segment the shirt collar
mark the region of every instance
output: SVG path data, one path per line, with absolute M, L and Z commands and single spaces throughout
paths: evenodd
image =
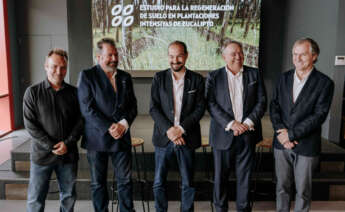
M 173 80 L 174 83 L 178 83 L 179 82 L 184 81 L 187 70 L 187 68 L 185 71 L 183 76 L 180 80 L 176 80 L 174 76 L 173 75 L 173 71 L 170 69 L 171 76 Z
M 106 73 L 99 64 L 97 64 L 99 70 L 100 70 L 105 73 L 106 77 L 108 75 Z M 112 74 L 112 78 L 114 78 L 117 74 L 117 68 Z
M 307 76 L 303 79 L 301 81 L 297 75 L 297 71 L 295 69 L 294 75 L 294 79 L 298 81 L 296 82 L 300 82 L 299 83 L 307 81 L 307 80 L 312 72 L 314 68 L 314 67 L 309 71 L 308 75 L 305 75 Z
M 51 88 L 53 89 L 47 77 L 44 81 L 44 86 L 46 89 Z M 66 85 L 65 81 L 63 81 L 61 86 L 59 90 L 61 90 L 65 88 L 67 84 Z
M 117 74 L 117 70 L 115 70 L 114 72 L 113 70 L 112 77 L 115 78 Z
M 229 70 L 227 66 L 225 66 L 226 71 L 229 77 L 230 76 L 232 78 L 234 78 L 241 77 L 243 72 L 243 65 L 241 68 L 239 72 L 235 75 Z

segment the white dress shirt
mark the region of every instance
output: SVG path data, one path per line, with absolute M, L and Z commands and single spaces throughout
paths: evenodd
M 180 126 L 180 118 L 182 107 L 182 103 L 184 87 L 185 72 L 182 78 L 178 80 L 176 80 L 173 74 L 173 71 L 171 71 L 172 78 L 173 82 L 173 89 L 174 107 L 174 126 L 179 126 L 184 133 L 184 129 Z
M 309 77 L 312 71 L 311 69 L 308 74 L 303 78 L 305 79 L 300 79 L 297 74 L 297 73 L 296 69 L 294 75 L 293 92 L 293 102 L 295 103 L 300 93 Z
M 237 121 L 241 123 L 243 118 L 243 70 L 243 66 L 238 73 L 234 75 L 226 66 L 226 69 L 228 81 L 228 85 L 230 97 L 232 105 L 233 112 L 235 117 L 236 122 Z M 247 117 L 243 123 L 249 126 L 252 131 L 254 128 L 254 123 L 248 118 Z M 230 130 L 234 121 L 234 120 L 230 121 L 225 129 L 226 131 Z

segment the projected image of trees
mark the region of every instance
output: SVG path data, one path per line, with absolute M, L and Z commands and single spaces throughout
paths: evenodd
M 95 47 L 98 40 L 103 37 L 111 37 L 115 39 L 120 58 L 119 67 L 126 70 L 147 71 L 161 70 L 168 67 L 167 54 L 167 47 L 169 43 L 175 40 L 180 40 L 186 43 L 189 51 L 189 57 L 187 63 L 187 67 L 193 70 L 207 71 L 222 67 L 224 63 L 221 57 L 220 48 L 225 39 L 231 39 L 243 43 L 244 51 L 246 57 L 245 64 L 254 67 L 258 66 L 260 24 L 260 6 L 261 0 L 207 0 L 176 1 L 158 0 L 139 0 L 135 1 L 115 0 L 92 0 L 92 7 L 93 41 Z M 127 16 L 126 12 L 116 16 L 115 5 L 124 9 L 128 5 L 133 5 L 133 12 Z M 123 23 L 118 26 L 114 27 L 115 21 L 124 19 L 129 16 L 133 16 L 133 24 L 126 26 Z M 181 22 L 186 22 L 196 24 L 188 27 L 182 27 Z M 221 5 L 227 5 L 230 9 L 222 11 L 219 9 Z M 214 10 L 208 10 L 208 8 L 219 8 Z M 209 18 L 199 18 L 203 15 Z M 176 27 L 174 22 L 179 22 Z M 204 25 L 206 22 L 211 24 Z M 152 7 L 143 7 L 147 5 Z M 201 8 L 199 10 L 192 8 Z

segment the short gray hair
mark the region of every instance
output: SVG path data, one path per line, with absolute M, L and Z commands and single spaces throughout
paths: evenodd
M 318 55 L 320 54 L 320 49 L 316 41 L 311 38 L 307 37 L 305 38 L 303 38 L 296 40 L 293 46 L 293 50 L 295 46 L 298 45 L 305 43 L 309 43 L 310 45 L 310 50 L 313 55 L 317 55 L 316 59 L 314 59 L 316 60 L 312 62 L 315 64 L 316 63 L 318 59 Z
M 235 44 L 239 46 L 240 47 L 242 52 L 243 52 L 243 48 L 242 43 L 239 42 L 234 40 L 229 39 L 225 39 L 221 48 L 221 53 L 223 54 L 225 49 L 231 44 Z
M 116 47 L 114 39 L 110 38 L 103 38 L 97 42 L 97 48 L 98 52 L 101 52 L 103 48 L 103 44 L 108 44 L 114 47 L 115 49 Z

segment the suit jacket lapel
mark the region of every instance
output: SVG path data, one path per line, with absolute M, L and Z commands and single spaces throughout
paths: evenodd
M 116 96 L 116 104 L 120 104 L 124 101 L 125 97 L 124 95 L 126 95 L 126 92 L 122 92 L 123 90 L 126 91 L 126 82 L 124 81 L 123 80 L 121 76 L 121 71 L 119 70 L 117 70 L 117 73 L 115 77 L 116 87 L 117 91 L 116 93 L 114 92 Z
M 115 93 L 110 81 L 107 76 L 104 72 L 100 66 L 98 66 L 98 74 L 100 78 L 101 82 L 104 85 L 104 89 L 105 87 L 107 93 Z M 111 91 L 113 92 L 110 92 Z
M 169 105 L 171 110 L 174 110 L 174 104 L 173 93 L 173 89 L 172 74 L 170 69 L 166 72 L 165 83 L 166 87 L 166 91 L 168 95 L 168 105 Z
M 181 111 L 181 115 L 182 115 L 183 109 L 187 101 L 188 93 L 187 93 L 190 89 L 191 81 L 190 72 L 187 68 L 186 71 L 184 81 L 184 87 L 182 101 Z
M 103 86 L 102 85 L 101 89 L 105 89 L 104 92 L 105 94 L 109 96 L 109 102 L 110 100 L 115 107 L 116 105 L 116 97 L 117 99 L 116 93 L 115 93 L 112 85 L 106 74 L 104 72 L 102 68 L 98 65 L 98 70 L 97 68 L 98 74 L 99 80 L 100 80 Z
M 287 77 L 286 88 L 287 90 L 286 91 L 289 104 L 292 105 L 294 104 L 293 99 L 293 85 L 294 79 L 293 75 L 294 77 L 294 72 L 291 72 Z
M 313 70 L 310 74 L 309 78 L 308 78 L 303 87 L 300 93 L 297 98 L 295 103 L 294 106 L 295 107 L 305 98 L 311 93 L 311 89 L 315 88 L 314 87 L 314 83 L 315 85 L 316 81 L 314 77 L 315 70 Z
M 242 75 L 243 79 L 243 114 L 246 114 L 244 113 L 245 109 L 246 101 L 248 93 L 248 73 L 245 67 L 243 67 L 243 71 Z
M 220 85 L 222 85 L 222 87 L 223 87 L 221 92 L 219 93 L 223 93 L 223 91 L 225 91 L 224 94 L 225 95 L 227 96 L 225 98 L 227 102 L 224 103 L 229 107 L 226 108 L 229 108 L 229 112 L 233 115 L 234 113 L 232 107 L 232 103 L 231 101 L 229 88 L 227 72 L 225 67 L 224 67 L 222 72 L 223 72 L 221 79 L 219 79 L 220 81 Z

